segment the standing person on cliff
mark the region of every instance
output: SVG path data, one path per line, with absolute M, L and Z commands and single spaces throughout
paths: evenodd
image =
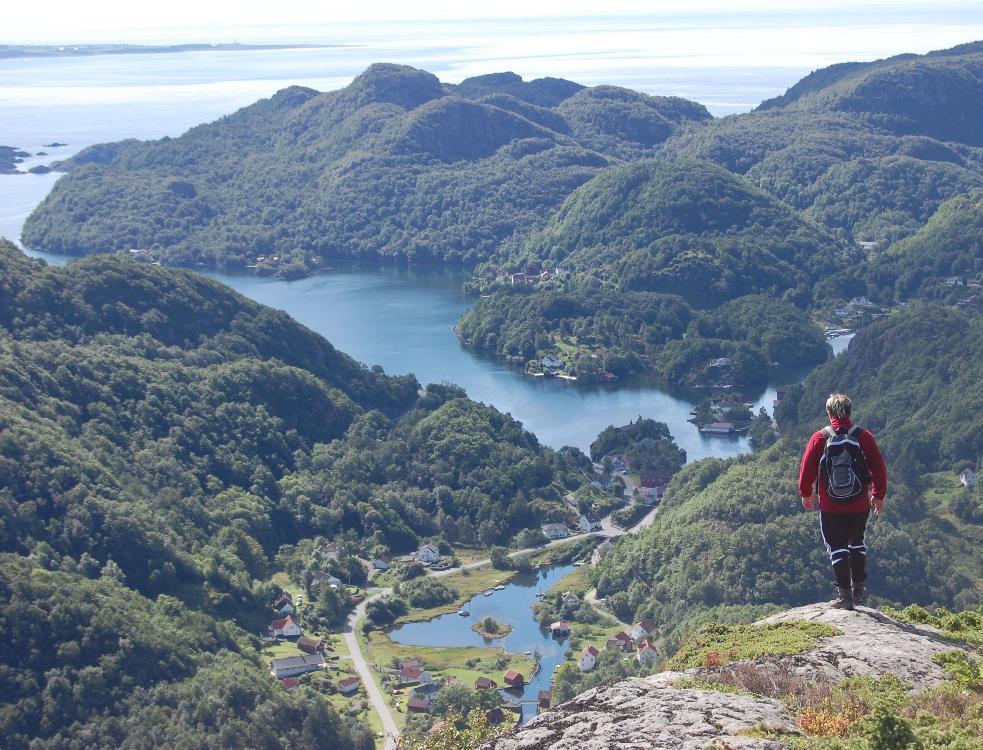
M 831 562 L 836 585 L 837 597 L 834 607 L 849 609 L 863 602 L 865 596 L 866 562 L 865 529 L 872 508 L 877 515 L 882 511 L 887 488 L 887 473 L 885 463 L 874 436 L 867 430 L 851 423 L 852 402 L 845 394 L 831 394 L 827 400 L 826 409 L 830 425 L 812 435 L 802 456 L 799 478 L 799 489 L 804 509 L 811 511 L 815 506 L 815 488 L 818 480 L 820 532 Z

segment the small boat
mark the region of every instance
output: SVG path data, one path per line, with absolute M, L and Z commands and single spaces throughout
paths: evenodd
M 457 612 L 458 615 L 462 617 L 466 617 L 470 616 L 470 612 L 466 610 L 462 609 Z
M 493 590 L 489 589 L 490 590 L 486 590 L 483 592 L 484 596 L 491 596 L 493 592 Z
M 537 592 L 535 595 L 536 598 L 542 598 L 546 595 L 542 592 Z
M 505 590 L 506 587 L 503 585 L 498 585 L 494 587 L 495 590 L 500 591 Z

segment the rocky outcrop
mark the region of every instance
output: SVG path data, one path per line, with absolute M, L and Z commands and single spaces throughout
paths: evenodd
M 745 680 L 762 684 L 780 679 L 784 683 L 832 684 L 845 677 L 894 675 L 918 689 L 941 683 L 946 674 L 933 659 L 936 654 L 962 647 L 945 639 L 934 627 L 903 624 L 873 609 L 861 608 L 851 612 L 820 604 L 791 609 L 762 620 L 759 624 L 799 620 L 822 622 L 840 630 L 840 634 L 818 640 L 814 648 L 792 656 L 766 656 L 750 662 L 736 662 L 721 668 L 660 673 L 646 678 L 634 678 L 592 689 L 541 715 L 511 735 L 485 746 L 484 750 L 700 750 L 719 747 L 734 750 L 778 750 L 789 746 L 780 737 L 802 734 L 789 711 L 781 702 L 770 698 L 691 687 L 728 671 L 741 670 Z M 760 737 L 766 731 L 773 739 Z

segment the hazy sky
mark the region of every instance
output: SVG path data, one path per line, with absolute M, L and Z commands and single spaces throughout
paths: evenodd
M 405 20 L 430 20 L 448 23 L 485 18 L 518 20 L 592 16 L 604 17 L 635 16 L 651 18 L 707 15 L 707 20 L 723 17 L 767 20 L 767 10 L 815 19 L 835 20 L 836 16 L 876 11 L 888 24 L 930 22 L 935 14 L 944 12 L 951 17 L 965 15 L 968 33 L 979 29 L 983 16 L 981 0 L 943 0 L 934 3 L 921 0 L 875 0 L 861 3 L 849 0 L 823 0 L 818 8 L 793 0 L 658 0 L 643 3 L 626 0 L 496 0 L 477 3 L 466 0 L 368 0 L 361 2 L 336 2 L 321 0 L 289 0 L 280 3 L 267 0 L 88 0 L 55 0 L 37 3 L 19 1 L 5 3 L 0 43 L 130 42 L 143 43 L 196 41 L 225 42 L 234 39 L 251 43 L 281 41 L 331 42 L 335 36 L 350 36 L 352 24 L 391 22 Z

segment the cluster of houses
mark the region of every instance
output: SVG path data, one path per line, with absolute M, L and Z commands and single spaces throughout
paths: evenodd
M 606 641 L 605 650 L 622 653 L 634 653 L 639 663 L 645 665 L 655 663 L 658 659 L 657 649 L 651 644 L 651 638 L 655 631 L 655 625 L 650 619 L 644 619 L 634 624 L 628 633 L 622 631 L 615 634 Z M 578 667 L 580 671 L 591 671 L 596 667 L 600 652 L 593 644 L 588 644 L 581 651 L 578 657 Z M 569 633 L 569 625 L 562 621 L 553 625 L 567 628 L 565 633 Z
M 564 276 L 570 272 L 566 267 L 556 267 L 552 270 L 545 268 L 538 269 L 531 267 L 527 267 L 523 271 L 512 273 L 500 272 L 496 274 L 496 281 L 500 283 L 505 283 L 513 285 L 518 285 L 535 284 L 541 281 L 546 281 L 552 278 Z
M 551 540 L 563 539 L 568 537 L 575 533 L 587 533 L 601 530 L 602 526 L 600 517 L 593 513 L 581 514 L 575 526 L 569 525 L 565 523 L 558 523 L 554 522 L 541 525 L 541 530 L 546 537 Z
M 270 660 L 270 674 L 281 682 L 284 689 L 291 690 L 295 689 L 301 684 L 296 678 L 305 674 L 324 670 L 328 666 L 324 655 L 326 647 L 325 639 L 305 635 L 302 627 L 294 618 L 296 611 L 292 595 L 288 592 L 282 592 L 273 600 L 272 609 L 280 616 L 271 621 L 265 631 L 260 634 L 261 640 L 266 641 L 292 640 L 298 648 L 299 654 Z M 342 679 L 336 687 L 343 695 L 350 696 L 357 692 L 361 681 L 356 675 Z
M 397 689 L 409 688 L 410 692 L 406 707 L 408 713 L 426 714 L 430 712 L 430 704 L 443 688 L 450 685 L 461 684 L 456 678 L 450 677 L 439 683 L 417 658 L 410 658 L 399 661 L 399 670 L 395 673 Z M 521 689 L 525 683 L 524 675 L 515 670 L 509 670 L 502 675 L 505 685 Z M 499 686 L 495 680 L 481 675 L 476 680 L 474 686 L 476 690 L 497 690 Z M 490 723 L 497 724 L 507 721 L 507 715 L 500 707 L 487 712 L 486 717 Z M 541 691 L 540 701 L 542 705 L 543 694 Z M 546 707 L 552 694 L 548 695 Z

